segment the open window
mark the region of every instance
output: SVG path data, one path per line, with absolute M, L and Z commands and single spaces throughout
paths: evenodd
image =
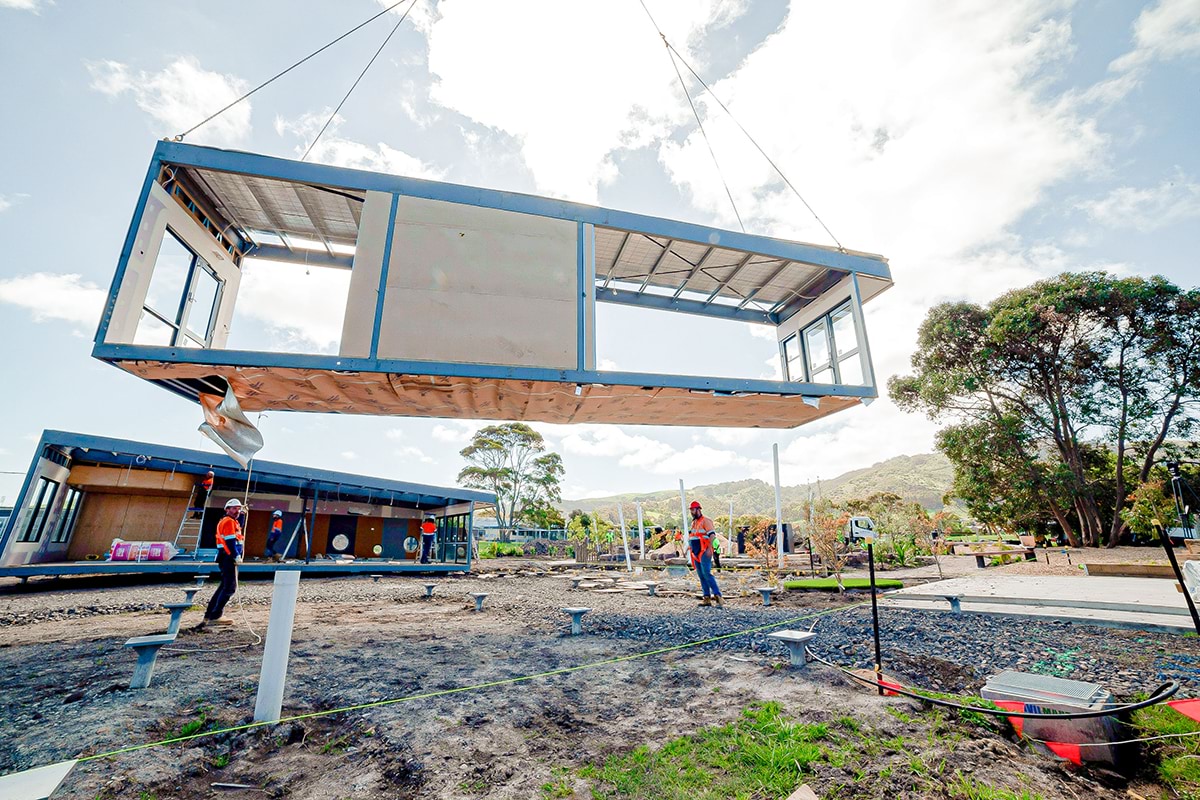
M 168 227 L 164 230 L 146 291 L 134 339 L 134 343 L 155 346 L 180 346 L 198 348 L 209 347 L 212 343 L 216 313 L 223 282 L 212 267 Z

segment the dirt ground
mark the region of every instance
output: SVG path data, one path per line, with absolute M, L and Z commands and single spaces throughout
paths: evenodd
M 904 699 L 884 699 L 848 684 L 838 673 L 813 663 L 803 670 L 787 668 L 782 653 L 727 643 L 613 662 L 617 658 L 676 644 L 680 634 L 656 633 L 655 619 L 672 621 L 674 631 L 720 633 L 840 607 L 843 599 L 791 593 L 764 610 L 757 596 L 738 598 L 728 577 L 729 610 L 697 608 L 693 597 L 572 591 L 564 576 L 524 574 L 495 578 L 441 578 L 433 600 L 422 599 L 421 578 L 388 578 L 376 584 L 364 578 L 302 580 L 283 714 L 298 715 L 609 661 L 595 668 L 156 747 L 80 764 L 54 798 L 164 798 L 213 796 L 216 782 L 256 787 L 230 796 L 265 796 L 315 800 L 350 798 L 530 798 L 546 796 L 591 797 L 596 788 L 577 775 L 578 766 L 733 720 L 755 701 L 779 701 L 789 715 L 810 724 L 852 717 L 879 739 L 910 742 L 874 753 L 866 766 L 819 767 L 806 781 L 824 797 L 952 797 L 895 767 L 913 762 L 943 763 L 983 784 L 1019 791 L 1032 786 L 1044 798 L 1166 796 L 1144 776 L 1129 780 L 1096 770 L 1071 771 L 1015 742 L 1007 734 L 923 711 Z M 186 633 L 160 657 L 151 688 L 137 692 L 126 688 L 135 658 L 122 641 L 165 628 L 163 612 L 121 610 L 127 604 L 179 599 L 179 585 L 74 588 L 66 580 L 50 591 L 0 593 L 0 611 L 10 623 L 0 626 L 0 773 L 250 721 L 261 658 L 255 639 L 267 626 L 269 583 L 246 582 L 230 612 L 238 624 L 209 633 Z M 583 636 L 571 637 L 562 606 L 591 606 Z M 468 592 L 489 592 L 484 613 L 474 613 Z M 185 627 L 200 618 L 195 610 L 185 617 Z M 686 579 L 663 587 L 687 589 Z M 865 650 L 867 640 L 844 645 Z

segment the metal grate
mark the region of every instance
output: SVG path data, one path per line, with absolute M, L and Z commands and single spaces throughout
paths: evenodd
M 981 693 L 985 698 L 1021 700 L 1029 703 L 1063 705 L 1084 708 L 1102 707 L 1112 701 L 1112 694 L 1097 684 L 1030 673 L 1006 671 L 990 678 Z

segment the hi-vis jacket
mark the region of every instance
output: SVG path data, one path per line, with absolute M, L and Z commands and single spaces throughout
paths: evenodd
M 238 545 L 244 545 L 244 535 L 240 525 L 236 519 L 227 516 L 222 518 L 218 524 L 216 534 L 216 544 L 219 549 L 223 549 L 227 555 L 238 555 L 232 545 L 235 539 Z
M 702 515 L 692 521 L 689 533 L 693 542 L 699 542 L 698 546 L 694 543 L 690 549 L 690 555 L 693 563 L 700 560 L 706 553 L 711 554 L 713 551 L 712 540 L 715 530 L 713 523 L 708 517 Z

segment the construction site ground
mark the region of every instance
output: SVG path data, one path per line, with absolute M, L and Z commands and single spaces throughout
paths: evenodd
M 570 589 L 569 573 L 547 571 L 530 559 L 489 562 L 471 576 L 439 578 L 433 599 L 423 599 L 422 578 L 308 578 L 302 579 L 283 714 L 299 715 L 484 684 L 496 685 L 148 748 L 80 764 L 54 797 L 154 799 L 213 796 L 215 783 L 250 786 L 229 796 L 312 799 L 401 798 L 674 797 L 675 788 L 633 789 L 614 780 L 603 764 L 640 763 L 680 737 L 737 723 L 749 709 L 776 702 L 786 719 L 816 727 L 819 756 L 799 769 L 783 764 L 821 797 L 1168 798 L 1148 766 L 1128 773 L 1070 767 L 1037 752 L 1007 729 L 863 690 L 829 667 L 790 668 L 784 648 L 766 635 L 774 629 L 815 629 L 814 651 L 848 667 L 871 665 L 870 611 L 864 594 L 782 593 L 766 609 L 755 591 L 761 576 L 720 574 L 727 608 L 699 608 L 691 594 L 695 579 L 658 577 L 660 598 L 639 590 Z M 266 629 L 271 583 L 246 580 L 228 612 L 238 624 L 207 633 L 185 633 L 160 657 L 150 689 L 127 689 L 135 657 L 121 645 L 129 637 L 163 631 L 167 617 L 157 604 L 179 600 L 183 583 L 108 580 L 44 580 L 0 585 L 0 773 L 251 721 L 262 650 L 254 641 Z M 1056 620 L 1020 622 L 932 610 L 883 609 L 882 643 L 886 670 L 904 683 L 952 693 L 974 693 L 990 673 L 1014 668 L 1101 683 L 1123 698 L 1151 691 L 1162 679 L 1180 679 L 1188 696 L 1200 692 L 1200 640 L 1175 634 L 1114 630 Z M 582 636 L 570 636 L 566 606 L 590 606 Z M 488 592 L 484 612 L 475 614 L 469 592 Z M 688 798 L 724 797 L 716 787 Z M 184 617 L 184 628 L 200 619 L 198 608 Z M 509 679 L 568 669 L 519 683 Z M 787 797 L 765 789 L 754 798 Z M 206 602 L 212 583 L 196 598 Z

